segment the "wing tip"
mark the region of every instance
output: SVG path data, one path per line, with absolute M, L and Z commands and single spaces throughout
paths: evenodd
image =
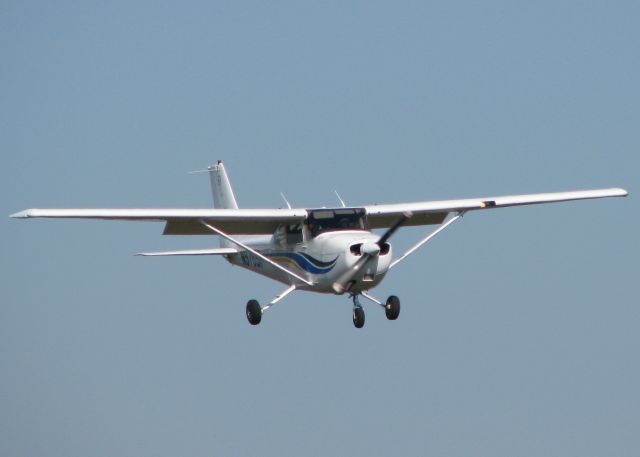
M 10 218 L 14 218 L 23 219 L 31 217 L 31 210 L 23 210 L 9 215 Z

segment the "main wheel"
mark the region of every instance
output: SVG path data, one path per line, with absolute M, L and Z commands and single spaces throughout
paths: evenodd
M 355 307 L 353 310 L 353 322 L 355 327 L 357 328 L 361 328 L 364 326 L 365 322 L 365 315 L 364 310 L 360 307 Z
M 400 301 L 397 296 L 391 295 L 387 300 L 385 307 L 385 312 L 387 319 L 391 320 L 395 320 L 399 317 L 400 311 Z
M 262 315 L 262 311 L 260 306 L 257 300 L 252 299 L 247 302 L 246 309 L 246 315 L 248 320 L 251 325 L 258 325 L 261 321 Z

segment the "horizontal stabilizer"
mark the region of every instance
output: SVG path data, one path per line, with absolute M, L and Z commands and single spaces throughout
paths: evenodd
M 216 248 L 214 249 L 186 250 L 176 251 L 152 252 L 141 253 L 135 254 L 141 256 L 192 256 L 215 255 L 227 255 L 234 254 L 240 252 L 234 248 Z

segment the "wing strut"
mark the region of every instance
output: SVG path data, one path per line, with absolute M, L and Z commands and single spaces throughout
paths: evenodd
M 213 226 L 209 224 L 202 220 L 198 221 L 210 230 L 226 239 L 231 242 L 239 246 L 255 255 L 290 276 L 301 281 L 308 285 L 312 287 L 313 283 L 282 266 L 249 246 L 235 239 Z
M 389 266 L 389 270 L 399 263 L 405 259 L 414 252 L 450 225 L 459 219 L 463 217 L 466 211 L 460 211 L 452 218 L 440 227 L 434 231 L 424 238 L 398 258 L 393 261 Z
M 282 292 L 273 299 L 265 306 L 261 308 L 261 311 L 264 312 L 269 309 L 274 305 L 296 289 L 296 285 L 292 285 L 284 291 Z

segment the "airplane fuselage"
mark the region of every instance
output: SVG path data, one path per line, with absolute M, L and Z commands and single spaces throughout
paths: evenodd
M 286 268 L 313 282 L 313 286 L 298 282 L 290 276 L 248 251 L 226 256 L 227 260 L 233 264 L 286 284 L 296 284 L 296 288 L 324 293 L 336 293 L 332 285 L 345 271 L 352 267 L 361 257 L 357 247 L 369 243 L 375 243 L 380 236 L 365 230 L 350 230 L 325 232 L 312 239 L 292 244 L 278 243 L 274 236 L 260 239 L 247 240 L 246 243 L 262 254 Z M 392 251 L 389 245 L 389 249 L 372 259 L 356 276 L 349 292 L 357 292 L 373 288 L 381 282 L 388 270 L 391 263 Z

